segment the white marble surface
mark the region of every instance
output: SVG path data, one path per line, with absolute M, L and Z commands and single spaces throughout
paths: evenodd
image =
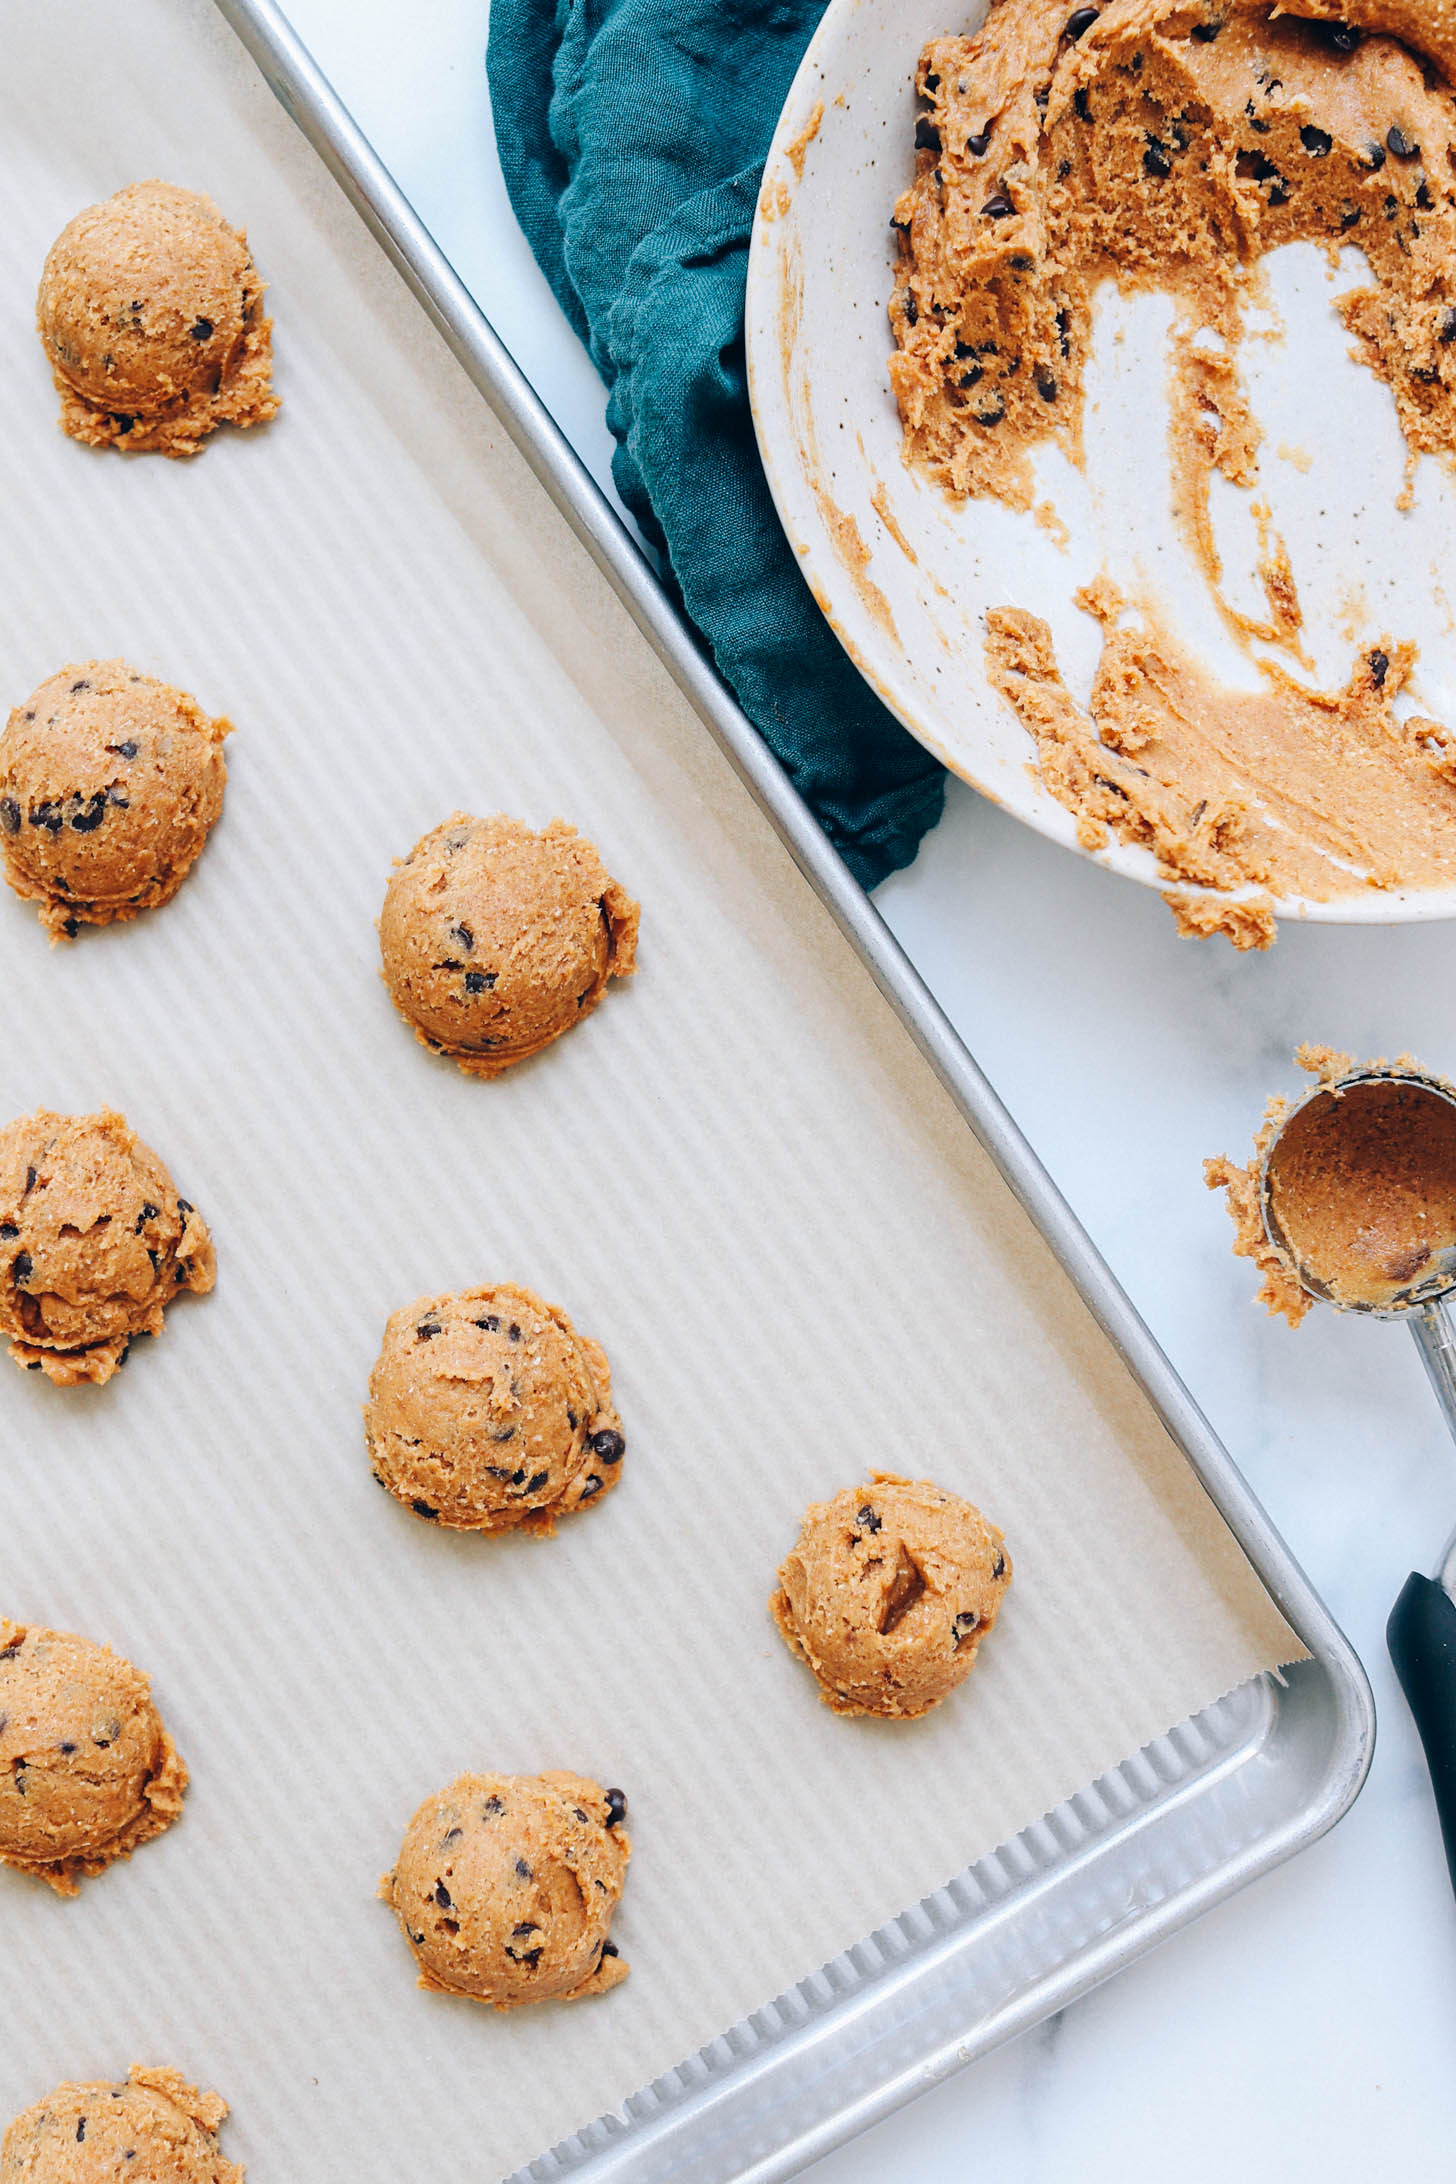
M 1245 1147 L 1268 1092 L 1292 1084 L 1291 1047 L 1308 1036 L 1368 1054 L 1409 1050 L 1443 1069 L 1456 1069 L 1456 934 L 1448 927 L 1286 929 L 1267 958 L 1236 958 L 1224 944 L 1180 942 L 1158 897 L 1054 848 L 954 784 L 944 820 L 913 868 L 882 887 L 878 902 L 1360 1651 L 1375 1687 L 1381 1732 L 1369 1786 L 1335 1834 L 1058 2019 L 938 2089 L 813 2169 L 814 2184 L 865 2184 L 891 2175 L 944 2184 L 988 2169 L 1006 2184 L 1099 2184 L 1153 2164 L 1183 2184 L 1283 2184 L 1308 2177 L 1344 2184 L 1412 2175 L 1456 2146 L 1456 1919 L 1421 1755 L 1383 1646 L 1385 1615 L 1410 1566 L 1431 1567 L 1456 1518 L 1456 1461 L 1404 1331 L 1318 1312 L 1294 1335 L 1253 1308 L 1249 1267 L 1232 1261 L 1225 1215 L 1200 1180 L 1203 1154 Z M 293 19 L 532 379 L 601 479 L 610 457 L 599 386 L 515 231 L 493 156 L 483 61 L 486 0 L 292 0 Z

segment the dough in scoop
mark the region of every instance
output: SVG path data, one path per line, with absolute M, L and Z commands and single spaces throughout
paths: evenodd
M 152 1702 L 147 1678 L 126 1659 L 84 1637 L 0 1620 L 0 1861 L 37 1876 L 62 1895 L 77 1895 L 80 1879 L 93 1876 L 170 1826 L 180 1813 L 188 1775 Z
M 271 322 L 261 312 L 263 289 L 243 233 L 229 226 L 210 197 L 153 179 L 135 184 L 78 214 L 62 232 L 46 258 L 37 300 L 37 324 L 62 402 L 61 425 L 71 437 L 86 443 L 191 455 L 222 422 L 248 426 L 269 420 L 280 407 L 271 387 Z
M 468 1073 L 489 1078 L 541 1050 L 597 1008 L 610 978 L 629 976 L 634 968 L 640 908 L 608 874 L 594 846 L 563 820 L 554 820 L 539 834 L 504 814 L 480 819 L 457 813 L 418 842 L 391 876 L 379 925 L 384 977 L 396 1005 L 423 1043 L 453 1058 Z
M 493 1285 L 417 1300 L 391 1316 L 371 1379 L 364 1423 L 374 1476 L 419 1516 L 453 1529 L 496 1531 L 519 1527 L 551 1532 L 556 1519 L 606 1495 L 620 1478 L 625 1444 L 611 1399 L 610 1367 L 600 1346 L 578 1333 L 565 1313 L 522 1287 Z
M 201 2093 L 174 2070 L 133 2066 L 125 2082 L 66 2083 L 12 2121 L 0 2146 L 0 2184 L 109 2184 L 124 2178 L 127 2184 L 243 2184 L 244 2168 L 221 2157 L 216 2138 L 229 2106 L 214 2092 Z
M 36 901 L 52 936 L 74 936 L 80 925 L 125 920 L 171 899 L 200 853 L 221 810 L 226 774 L 222 745 L 231 723 L 205 715 L 191 696 L 113 659 L 63 667 L 11 713 L 0 740 L 0 845 L 7 879 L 18 895 Z
M 136 1334 L 162 1332 L 164 1308 L 183 1288 L 204 1294 L 215 1285 L 216 1260 L 208 1229 L 188 1200 L 180 1197 L 165 1166 L 115 1111 L 71 1117 L 42 1110 L 0 1128 L 0 1337 L 8 1338 L 12 1358 L 61 1385 L 106 1381 L 119 1369 Z
M 807 1508 L 797 1543 L 781 1568 L 770 1608 L 787 1642 L 811 1667 L 826 1703 L 838 1712 L 910 1718 L 922 1715 L 941 1702 L 969 1673 L 982 1640 L 993 1627 L 1012 1574 L 1002 1535 L 972 1504 L 930 1483 L 872 1471 L 869 1484 Z
M 380 1894 L 395 1912 L 420 1965 L 420 1986 L 476 1998 L 504 2011 L 525 2003 L 602 1993 L 625 1979 L 628 1969 L 609 1938 L 612 1916 L 624 1884 L 631 1843 L 619 1824 L 627 1809 L 623 1794 L 567 1772 L 552 1771 L 536 1776 L 466 1774 L 422 1804 L 408 1826 L 396 1868 L 381 1881 Z

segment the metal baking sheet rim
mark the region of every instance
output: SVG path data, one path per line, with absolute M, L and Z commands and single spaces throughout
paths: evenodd
M 1373 1754 L 1375 1708 L 1361 1665 L 1189 1394 L 903 951 L 702 653 L 637 546 L 273 0 L 214 0 L 273 92 L 331 172 L 712 733 L 1129 1368 L 1311 1656 L 1280 1681 L 1260 1677 L 1157 1742 L 713 2044 L 520 2173 L 524 2178 L 731 2178 L 775 2184 L 955 2070 L 1067 2004 L 1332 1827 L 1359 1794 Z M 1197 1870 L 1187 1852 L 1188 1816 L 1229 1823 L 1216 1804 L 1258 1759 L 1266 1782 L 1293 1775 L 1291 1798 L 1247 1840 Z M 1034 1905 L 1061 1931 L 1070 1887 L 1086 1931 L 983 2004 L 974 1997 Z M 1098 1882 L 1114 1867 L 1116 1904 L 1098 1912 Z M 1174 1879 L 1162 1882 L 1153 1852 L 1171 1846 Z M 1118 1858 L 1126 1851 L 1144 1886 L 1129 1888 Z M 855 2089 L 832 2090 L 835 2069 L 854 2072 Z M 951 1983 L 953 2028 L 934 1988 Z

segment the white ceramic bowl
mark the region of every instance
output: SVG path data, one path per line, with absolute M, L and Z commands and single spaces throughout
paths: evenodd
M 1046 617 L 1069 688 L 1086 699 L 1100 648 L 1100 629 L 1072 603 L 1075 590 L 1104 568 L 1127 589 L 1154 595 L 1183 639 L 1230 684 L 1253 687 L 1258 673 L 1231 640 L 1172 519 L 1167 446 L 1166 298 L 1102 292 L 1089 374 L 1085 474 L 1050 450 L 1038 462 L 1038 485 L 1065 524 L 1065 536 L 989 500 L 957 506 L 905 466 L 886 366 L 892 343 L 886 311 L 896 262 L 889 220 L 895 198 L 913 176 L 914 64 L 928 38 L 980 24 L 985 0 L 832 0 L 791 88 L 768 161 L 750 259 L 746 324 L 750 385 L 760 447 L 777 508 L 816 596 L 860 670 L 907 727 L 955 772 L 1050 838 L 1077 849 L 1074 818 L 1040 784 L 1030 737 L 986 681 L 982 648 L 985 609 L 1014 604 Z M 1244 340 L 1241 363 L 1264 434 L 1259 484 L 1251 496 L 1214 481 L 1214 520 L 1234 603 L 1259 611 L 1251 498 L 1267 500 L 1290 552 L 1321 684 L 1342 686 L 1355 656 L 1386 637 L 1415 639 L 1421 655 L 1403 703 L 1447 722 L 1456 717 L 1456 568 L 1443 586 L 1442 546 L 1456 535 L 1456 489 L 1433 460 L 1420 462 L 1413 509 L 1397 511 L 1405 454 L 1389 392 L 1351 358 L 1330 298 L 1364 278 L 1364 259 L 1345 251 L 1338 274 L 1312 246 L 1294 245 L 1267 260 L 1274 309 L 1263 326 L 1277 338 Z M 1329 901 L 1278 900 L 1278 915 L 1344 922 L 1383 922 L 1456 916 L 1456 890 L 1366 891 Z M 1149 851 L 1113 843 L 1096 860 L 1149 885 L 1168 888 Z

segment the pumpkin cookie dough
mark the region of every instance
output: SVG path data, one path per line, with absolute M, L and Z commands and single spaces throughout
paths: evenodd
M 1392 710 L 1413 666 L 1413 649 L 1390 642 L 1356 659 L 1343 691 L 1309 690 L 1266 664 L 1262 688 L 1241 692 L 1220 685 L 1145 606 L 1132 615 L 1116 589 L 1104 578 L 1076 594 L 1077 604 L 1103 624 L 1103 646 L 1088 705 L 1080 706 L 1063 683 L 1046 621 L 1024 610 L 1003 607 L 987 614 L 987 674 L 1034 740 L 1041 780 L 1078 821 L 1078 840 L 1095 851 L 1113 837 L 1151 850 L 1167 880 L 1221 889 L 1258 889 L 1264 898 L 1234 902 L 1188 896 L 1172 904 L 1185 932 L 1223 930 L 1238 947 L 1267 947 L 1275 936 L 1270 896 L 1302 895 L 1320 901 L 1376 888 L 1456 886 L 1456 741 L 1437 721 Z
M 215 2092 L 200 2092 L 177 2071 L 137 2065 L 123 2082 L 66 2083 L 12 2121 L 0 2146 L 0 2184 L 110 2184 L 123 2177 L 130 2184 L 243 2184 L 244 2168 L 223 2158 L 216 2141 L 229 2107 Z
M 563 820 L 554 820 L 539 834 L 504 814 L 480 819 L 458 812 L 418 842 L 389 881 L 379 927 L 384 977 L 396 1006 L 424 1044 L 451 1057 L 469 1074 L 491 1078 L 550 1044 L 597 1008 L 610 978 L 629 976 L 634 969 L 640 907 L 608 874 L 594 846 Z
M 929 1712 L 966 1678 L 982 1641 L 995 1624 L 1012 1573 L 1002 1534 L 968 1502 L 932 1484 L 874 1470 L 868 1484 L 806 1509 L 798 1541 L 782 1566 L 770 1607 L 784 1638 L 815 1674 L 823 1700 L 837 1712 L 912 1719 Z
M 1254 1259 L 1263 1276 L 1259 1301 L 1297 1327 L 1317 1293 L 1341 1309 L 1399 1310 L 1427 1288 L 1444 1288 L 1456 1267 L 1456 1090 L 1403 1057 L 1393 1066 L 1379 1059 L 1359 1069 L 1351 1056 L 1308 1044 L 1296 1051 L 1297 1064 L 1317 1079 L 1315 1088 L 1298 1101 L 1271 1099 L 1250 1160 L 1244 1167 L 1224 1158 L 1207 1160 L 1204 1173 L 1210 1189 L 1223 1189 L 1236 1228 L 1234 1254 Z M 1300 1279 L 1300 1268 L 1318 1288 L 1314 1293 Z
M 215 1285 L 216 1260 L 208 1229 L 188 1200 L 179 1197 L 167 1168 L 115 1111 L 78 1116 L 39 1111 L 0 1128 L 0 1332 L 16 1362 L 63 1386 L 106 1381 L 121 1367 L 135 1335 L 161 1333 L 165 1308 L 184 1288 L 203 1294 Z
M 209 197 L 160 181 L 138 182 L 78 214 L 62 232 L 45 260 L 37 301 L 37 325 L 62 403 L 61 424 L 69 436 L 88 444 L 189 456 L 223 422 L 248 427 L 271 419 L 280 405 L 271 387 L 271 321 L 261 313 L 263 289 L 243 233 L 230 227 Z
M 1054 439 L 1078 462 L 1094 289 L 1104 278 L 1172 293 L 1184 328 L 1206 328 L 1236 350 L 1253 267 L 1268 250 L 1297 239 L 1360 249 L 1371 279 L 1336 304 L 1362 361 L 1389 384 L 1409 448 L 1451 457 L 1456 444 L 1456 115 L 1449 86 L 1401 43 L 1417 11 L 1375 0 L 1360 11 L 1372 34 L 1294 19 L 1265 0 L 1112 0 L 1100 9 L 1051 0 L 995 0 L 978 35 L 934 40 L 918 63 L 917 179 L 895 207 L 901 271 L 889 312 L 897 346 L 890 368 L 909 458 L 956 496 L 987 494 L 1030 507 L 1033 448 Z M 1209 463 L 1247 472 L 1251 443 L 1235 375 L 1216 359 L 1213 375 L 1179 374 L 1176 431 L 1204 441 Z
M 452 1529 L 495 1531 L 517 1528 L 551 1532 L 557 1519 L 605 1496 L 620 1479 L 625 1443 L 612 1401 L 609 1363 L 599 1345 L 578 1333 L 565 1313 L 522 1287 L 493 1285 L 418 1300 L 391 1316 L 371 1379 L 364 1429 L 374 1476 L 417 1515 Z
M 627 1808 L 622 1792 L 566 1772 L 551 1771 L 535 1776 L 466 1774 L 422 1804 L 409 1824 L 396 1866 L 381 1882 L 380 1896 L 394 1910 L 420 1967 L 419 1986 L 475 1998 L 503 2011 L 526 2003 L 601 1994 L 623 1981 L 628 1971 L 609 1935 L 612 1917 L 623 1888 L 631 1843 L 620 1825 Z
M 6 879 L 18 895 L 34 901 L 53 937 L 73 937 L 81 925 L 127 920 L 170 900 L 194 863 L 221 811 L 227 768 L 221 745 L 232 724 L 205 714 L 190 695 L 116 660 L 64 666 L 12 711 L 0 739 L 0 845 Z
M 0 1861 L 42 1879 L 62 1895 L 75 1896 L 80 1879 L 96 1875 L 171 1825 L 180 1814 L 189 1776 L 151 1700 L 149 1682 L 129 1661 L 80 1636 L 0 1620 Z

